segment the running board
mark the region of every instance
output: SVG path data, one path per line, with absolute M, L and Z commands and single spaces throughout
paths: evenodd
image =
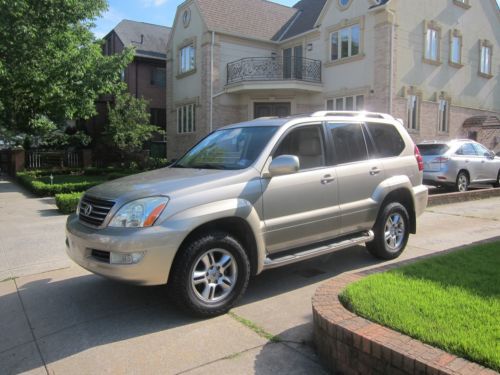
M 334 242 L 330 244 L 321 246 L 320 247 L 302 251 L 295 253 L 272 259 L 268 257 L 265 260 L 263 270 L 271 269 L 287 265 L 319 256 L 331 253 L 342 249 L 372 241 L 374 238 L 374 234 L 372 230 L 362 233 L 361 235 L 342 240 L 338 242 Z

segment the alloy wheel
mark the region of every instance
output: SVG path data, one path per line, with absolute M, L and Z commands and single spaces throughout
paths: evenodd
M 394 252 L 398 251 L 400 247 L 404 240 L 405 234 L 405 225 L 404 221 L 402 217 L 399 213 L 394 213 L 388 216 L 385 226 L 384 234 L 386 245 L 388 250 Z

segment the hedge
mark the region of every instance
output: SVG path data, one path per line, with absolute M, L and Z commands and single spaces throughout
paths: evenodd
M 72 183 L 52 184 L 53 185 L 37 180 L 30 172 L 24 173 L 25 172 L 17 174 L 18 181 L 24 186 L 35 194 L 39 196 L 53 196 L 57 194 L 77 192 L 81 192 L 106 181 L 108 179 L 104 179 L 101 181 L 91 181 L 93 182 L 85 181 Z
M 57 193 L 55 197 L 56 205 L 61 213 L 66 214 L 70 214 L 75 212 L 80 199 L 83 194 L 82 192 L 75 192 L 77 193 L 58 194 Z

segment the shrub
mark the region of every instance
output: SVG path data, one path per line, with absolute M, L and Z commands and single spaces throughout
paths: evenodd
M 22 185 L 35 194 L 39 196 L 52 196 L 63 193 L 82 192 L 107 180 L 105 178 L 98 180 L 94 179 L 91 181 L 85 181 L 83 176 L 74 176 L 79 177 L 80 181 L 55 184 L 48 183 L 38 180 L 39 176 L 37 176 L 32 172 L 23 172 L 17 174 L 18 181 Z
M 80 192 L 75 192 L 77 193 L 58 194 L 57 193 L 55 197 L 56 205 L 61 213 L 66 214 L 70 214 L 76 212 L 77 206 L 81 197 L 84 194 Z

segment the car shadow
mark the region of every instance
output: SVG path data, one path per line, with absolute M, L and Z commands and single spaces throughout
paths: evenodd
M 75 275 L 68 270 L 62 270 L 68 273 L 68 278 L 56 279 L 47 278 L 24 283 L 17 281 L 20 298 L 34 335 L 41 346 L 44 363 L 50 364 L 96 347 L 156 333 L 172 330 L 188 325 L 198 324 L 201 320 L 193 318 L 177 307 L 165 287 L 139 287 L 111 281 L 92 274 Z M 268 271 L 252 279 L 248 291 L 240 303 L 240 306 L 281 294 L 328 279 L 340 273 L 380 263 L 369 255 L 361 245 L 294 265 Z M 24 361 L 19 357 L 19 363 L 15 363 L 16 372 L 33 370 L 33 361 Z M 0 297 L 0 306 L 12 304 L 12 298 L 19 298 L 13 293 Z M 0 359 L 2 354 L 14 349 L 0 346 Z M 2 368 L 0 363 L 0 373 L 10 373 L 9 369 Z M 23 316 L 12 317 L 4 316 L 5 319 L 24 319 Z

